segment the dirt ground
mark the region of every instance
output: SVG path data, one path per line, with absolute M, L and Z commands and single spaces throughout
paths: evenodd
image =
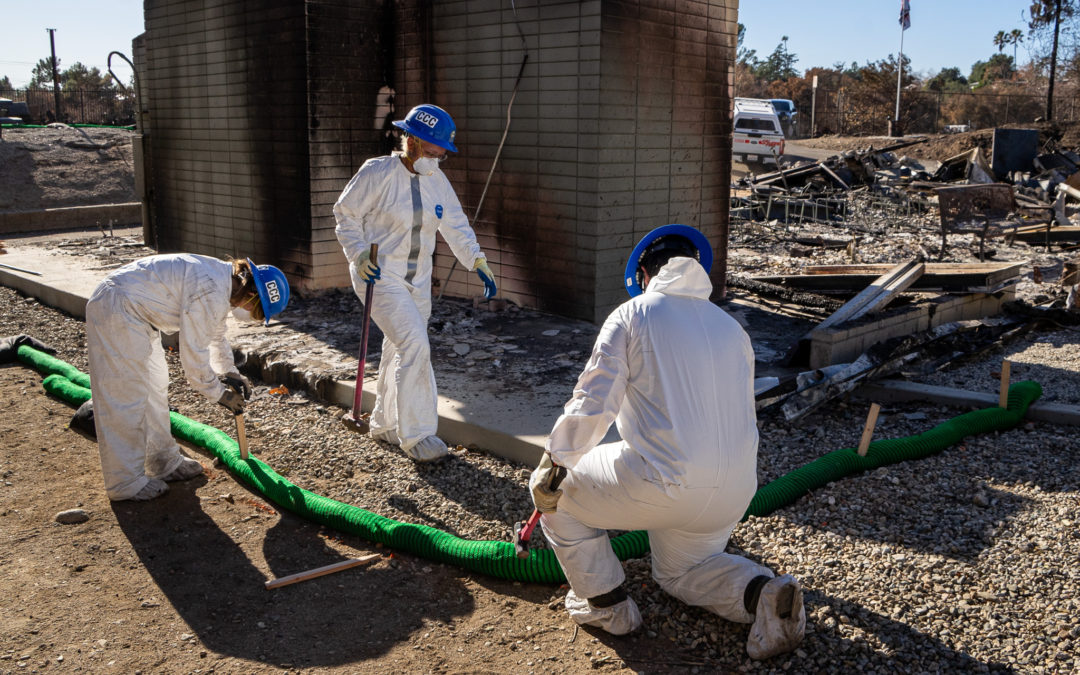
M 96 443 L 66 427 L 73 408 L 43 393 L 40 375 L 21 364 L 0 365 L 0 436 L 5 440 L 0 462 L 0 530 L 5 545 L 0 552 L 0 625 L 0 673 L 72 671 L 129 673 L 368 672 L 582 672 L 600 668 L 613 672 L 637 663 L 656 673 L 704 663 L 700 657 L 673 651 L 657 659 L 654 642 L 642 635 L 618 638 L 593 630 L 575 630 L 560 603 L 565 590 L 554 586 L 503 581 L 404 554 L 391 553 L 358 538 L 331 531 L 275 509 L 215 465 L 204 450 L 185 448 L 208 468 L 205 476 L 172 484 L 168 495 L 148 503 L 109 502 L 103 493 Z M 24 331 L 63 337 L 58 356 L 85 370 L 85 334 L 81 322 L 3 289 L 5 306 L 0 335 Z M 228 419 L 212 404 L 187 395 L 177 356 L 169 355 L 175 390 L 169 396 L 183 414 L 229 429 Z M 268 580 L 372 553 L 382 557 L 361 567 L 274 590 L 263 588 Z M 53 517 L 68 509 L 85 509 L 88 521 L 61 525 Z M 249 435 L 253 448 L 271 441 L 255 430 Z M 745 627 L 731 627 L 733 639 L 744 640 Z
M 747 628 L 661 598 L 646 617 L 648 631 L 619 639 L 598 630 L 574 628 L 561 605 L 565 587 L 504 581 L 382 548 L 281 512 L 241 485 L 199 448 L 184 448 L 206 466 L 206 475 L 173 484 L 167 496 L 149 503 L 110 503 L 103 494 L 96 443 L 66 428 L 73 408 L 42 393 L 40 375 L 20 364 L 0 365 L 0 535 L 0 674 L 61 672 L 128 673 L 374 673 L 785 672 L 1007 670 L 1008 646 L 976 663 L 962 645 L 913 618 L 891 619 L 888 609 L 855 600 L 841 565 L 837 581 L 821 575 L 810 597 L 806 651 L 760 664 L 748 661 L 743 650 Z M 81 148 L 72 129 L 47 129 L 21 138 L 7 129 L 0 147 L 30 172 L 30 182 L 0 182 L 0 210 L 130 200 L 108 186 L 130 173 L 117 148 Z M 892 519 L 884 510 L 844 522 L 836 504 L 850 494 L 827 489 L 811 496 L 800 517 L 771 519 L 739 533 L 739 544 L 798 570 L 805 540 L 832 536 L 827 545 L 841 550 L 825 519 L 849 540 L 855 528 Z M 0 336 L 22 333 L 51 338 L 63 359 L 86 371 L 83 322 L 0 288 Z M 169 397 L 182 414 L 231 431 L 231 423 L 217 406 L 190 394 L 174 354 L 169 356 L 173 387 Z M 870 585 L 891 579 L 915 588 L 886 546 L 859 557 L 859 582 Z M 275 590 L 264 589 L 266 580 L 373 553 L 381 556 L 366 566 Z M 662 595 L 641 560 L 626 563 L 636 599 Z M 908 642 L 877 644 L 865 611 L 897 625 Z M 991 518 L 965 496 L 946 503 L 970 523 Z M 908 467 L 887 479 L 918 495 L 920 467 Z M 69 509 L 85 509 L 90 519 L 77 524 L 58 524 L 55 515 Z M 976 142 L 973 138 L 942 138 L 944 156 L 957 155 L 956 144 Z M 910 413 L 919 428 L 927 426 L 916 409 L 894 411 L 895 421 Z M 256 426 L 248 434 L 253 445 L 274 442 Z M 707 637 L 687 644 L 677 638 L 688 627 Z M 852 443 L 819 425 L 817 431 L 831 442 Z M 97 177 L 74 189 L 64 176 Z M 96 144 L 113 143 L 114 138 L 87 129 Z M 865 147 L 864 141 L 836 140 L 841 149 Z M 891 605 L 899 595 L 886 589 L 875 593 Z M 857 436 L 860 419 L 843 426 Z M 989 437 L 981 443 L 991 447 L 1005 440 Z M 781 452 L 773 463 L 796 462 Z M 865 482 L 887 480 L 884 474 L 865 477 Z M 926 521 L 920 531 L 933 532 L 936 523 Z
M 22 211 L 52 208 L 130 202 L 136 201 L 131 140 L 135 132 L 124 128 L 78 128 L 58 124 L 44 128 L 6 128 L 0 145 L 0 211 Z

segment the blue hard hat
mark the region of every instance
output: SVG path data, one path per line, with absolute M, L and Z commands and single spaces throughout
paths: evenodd
M 697 251 L 697 259 L 707 273 L 711 270 L 713 255 L 712 249 L 706 237 L 698 230 L 689 226 L 678 224 L 669 224 L 657 228 L 645 235 L 633 249 L 625 269 L 625 287 L 630 296 L 634 297 L 644 292 L 643 281 L 638 275 L 642 259 L 646 253 L 668 248 L 665 244 L 684 248 L 687 242 Z
M 286 277 L 280 269 L 271 265 L 256 265 L 249 257 L 247 261 L 252 272 L 264 315 L 264 325 L 268 323 L 270 318 L 284 310 L 290 297 L 290 288 Z
M 432 104 L 422 104 L 413 108 L 406 116 L 404 120 L 393 121 L 393 124 L 419 139 L 432 143 L 452 152 L 458 152 L 453 142 L 456 132 L 456 127 L 452 118 L 446 111 Z

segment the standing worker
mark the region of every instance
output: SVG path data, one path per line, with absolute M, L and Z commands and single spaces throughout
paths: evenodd
M 737 322 L 710 301 L 711 248 L 702 233 L 683 225 L 668 225 L 649 232 L 633 250 L 624 280 L 632 298 L 611 312 L 599 333 L 591 356 L 547 442 L 547 450 L 529 482 L 542 527 L 571 586 L 564 604 L 578 624 L 597 626 L 615 634 L 628 633 L 641 625 L 639 609 L 622 587 L 625 574 L 605 530 L 648 530 L 654 578 L 665 591 L 689 604 L 703 607 L 731 621 L 753 624 L 747 642 L 748 655 L 759 660 L 793 649 L 803 638 L 805 622 L 801 586 L 791 575 L 775 576 L 772 571 L 745 558 L 724 553 L 729 537 L 756 491 L 757 425 L 753 390 L 754 357 L 749 338 Z M 598 445 L 614 420 L 623 440 Z M 558 466 L 568 470 L 558 490 L 548 487 Z
M 192 254 L 162 254 L 139 259 L 110 273 L 91 295 L 86 308 L 87 341 L 95 427 L 107 495 L 112 500 L 151 500 L 168 491 L 167 481 L 190 479 L 204 472 L 200 462 L 183 456 L 171 434 L 167 394 L 169 375 L 159 331 L 179 333 L 179 356 L 189 383 L 197 391 L 236 414 L 242 413 L 244 400 L 250 396 L 251 384 L 238 372 L 225 334 L 227 314 L 248 320 L 266 320 L 284 310 L 289 298 L 289 285 L 282 271 L 270 265 L 257 266 L 249 259 L 229 262 Z
M 374 279 L 380 280 L 373 295 L 371 317 L 384 334 L 375 405 L 370 417 L 370 436 L 399 446 L 406 455 L 418 462 L 433 461 L 448 454 L 447 445 L 436 436 L 438 419 L 436 382 L 431 364 L 427 325 L 431 310 L 431 274 L 436 231 L 441 233 L 459 262 L 478 274 L 485 287 L 485 297 L 492 298 L 497 293 L 493 275 L 451 185 L 439 167 L 448 152 L 457 152 L 454 140 L 456 126 L 448 113 L 427 103 L 413 108 L 404 119 L 392 123 L 404 131 L 399 152 L 367 160 L 344 189 L 333 209 L 337 223 L 336 235 L 350 264 L 351 281 L 359 298 L 364 299 L 364 283 Z M 369 257 L 370 244 L 378 244 L 378 264 Z

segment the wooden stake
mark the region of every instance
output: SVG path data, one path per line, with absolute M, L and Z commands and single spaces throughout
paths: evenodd
M 371 554 L 360 558 L 350 559 L 318 568 L 290 575 L 265 582 L 266 589 L 272 589 L 348 569 L 381 557 L 381 554 Z
M 1007 408 L 1008 397 L 1008 393 L 1010 378 L 1011 362 L 1008 360 L 1003 360 L 1001 370 L 1001 378 L 999 394 L 999 406 L 1002 408 Z
M 873 435 L 880 409 L 880 405 L 874 402 L 871 406 L 858 449 L 858 456 L 865 456 Z

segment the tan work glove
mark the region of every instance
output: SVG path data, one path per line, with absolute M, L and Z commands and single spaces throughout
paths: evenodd
M 552 513 L 557 511 L 557 503 L 564 492 L 556 488 L 565 474 L 565 468 L 554 465 L 550 455 L 545 452 L 539 464 L 530 476 L 529 485 L 532 495 L 535 508 L 542 513 Z

